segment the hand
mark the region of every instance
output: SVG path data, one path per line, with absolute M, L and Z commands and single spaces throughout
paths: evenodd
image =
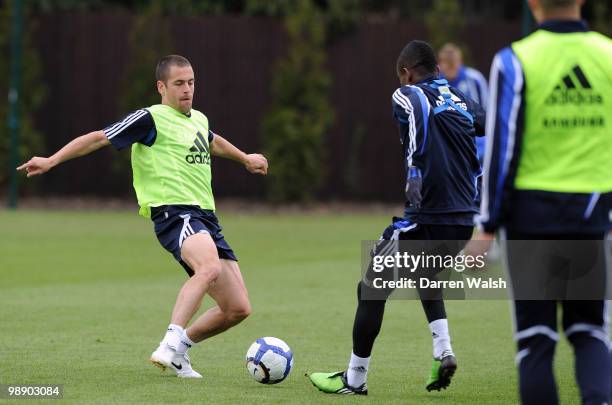
M 420 171 L 415 167 L 409 167 L 409 176 L 406 182 L 405 194 L 408 201 L 415 209 L 420 209 L 421 205 L 422 197 L 421 193 L 422 183 L 422 179 Z
M 268 164 L 267 160 L 263 155 L 259 154 L 247 154 L 244 163 L 245 168 L 252 174 L 259 174 L 266 175 L 268 170 Z
M 464 249 L 464 254 L 475 257 L 478 256 L 483 255 L 490 249 L 492 244 L 495 239 L 495 234 L 482 231 L 478 231 L 472 238 L 468 243 Z
M 31 177 L 37 175 L 43 174 L 50 170 L 55 165 L 51 158 L 37 157 L 35 156 L 26 163 L 16 168 L 19 171 L 25 170 L 27 174 L 27 177 Z

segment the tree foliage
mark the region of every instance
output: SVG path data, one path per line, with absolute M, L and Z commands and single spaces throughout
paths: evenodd
M 425 17 L 429 40 L 434 49 L 439 49 L 445 42 L 453 42 L 458 43 L 466 23 L 461 11 L 459 0 L 434 0 L 431 8 L 427 13 Z
M 593 26 L 594 26 L 594 29 L 609 36 L 612 36 L 612 6 L 608 3 L 602 1 L 594 3 L 594 14 L 595 18 Z
M 19 95 L 19 113 L 18 117 L 20 128 L 20 141 L 18 154 L 21 159 L 42 152 L 43 141 L 41 133 L 36 130 L 34 115 L 40 107 L 46 96 L 47 91 L 40 78 L 41 74 L 40 58 L 37 51 L 32 45 L 32 33 L 36 28 L 33 22 L 24 17 L 23 35 L 21 36 L 22 58 L 20 74 L 21 74 L 21 91 Z M 8 125 L 9 104 L 5 102 L 0 102 L 0 161 L 3 167 L 0 171 L 0 186 L 4 189 L 7 184 L 9 174 L 14 168 L 8 167 L 10 150 L 10 133 Z M 11 32 L 12 22 L 12 12 L 11 1 L 7 2 L 0 2 L 0 55 L 10 55 Z M 4 98 L 8 94 L 11 62 L 10 56 L 4 63 L 0 63 L 0 93 Z M 28 182 L 25 186 L 30 187 L 32 183 Z M 28 15 L 26 7 L 24 14 Z
M 289 36 L 288 55 L 275 66 L 272 86 L 273 106 L 263 121 L 262 126 L 264 146 L 271 163 L 268 194 L 271 199 L 279 201 L 307 201 L 313 197 L 324 175 L 323 166 L 325 155 L 323 145 L 325 136 L 333 120 L 332 108 L 328 100 L 330 77 L 325 68 L 325 29 L 321 21 L 321 16 L 310 0 L 298 0 L 295 13 L 287 16 L 285 25 Z
M 126 72 L 119 101 L 119 106 L 122 114 L 126 114 L 136 109 L 159 103 L 160 98 L 155 86 L 155 67 L 161 55 L 169 54 L 172 47 L 171 35 L 168 28 L 168 24 L 164 23 L 162 14 L 163 0 L 152 0 L 145 12 L 136 16 L 129 36 L 130 52 L 131 56 L 127 65 Z M 129 170 L 130 158 L 130 153 L 122 153 L 119 157 L 113 159 L 112 170 L 118 173 L 123 173 Z
M 173 46 L 168 23 L 163 22 L 162 7 L 163 0 L 153 0 L 145 12 L 135 17 L 129 37 L 130 51 L 130 58 L 128 62 L 119 105 L 124 113 L 141 107 L 159 103 L 159 95 L 155 89 L 155 67 L 161 55 L 169 54 Z

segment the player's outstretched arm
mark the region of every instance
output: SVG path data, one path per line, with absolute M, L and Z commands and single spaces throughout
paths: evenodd
M 43 174 L 55 166 L 65 161 L 88 154 L 110 143 L 108 139 L 103 131 L 94 131 L 76 138 L 70 142 L 53 155 L 47 158 L 35 156 L 25 163 L 17 168 L 17 170 L 25 170 L 28 177 Z
M 217 156 L 233 160 L 243 164 L 250 173 L 266 175 L 268 168 L 268 163 L 266 158 L 260 154 L 246 154 L 219 135 L 215 134 L 210 146 L 211 146 L 211 154 Z

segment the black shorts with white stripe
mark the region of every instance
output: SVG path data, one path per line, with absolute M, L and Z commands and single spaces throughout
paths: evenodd
M 194 234 L 199 233 L 208 233 L 214 241 L 220 259 L 224 259 L 237 261 L 235 254 L 221 233 L 222 229 L 214 212 L 210 210 L 204 210 L 197 206 L 183 205 L 165 205 L 167 206 L 151 207 L 152 218 L 156 235 L 161 245 L 174 256 L 174 257 L 182 266 L 191 278 L 194 274 L 193 270 L 181 259 L 181 249 L 185 239 Z

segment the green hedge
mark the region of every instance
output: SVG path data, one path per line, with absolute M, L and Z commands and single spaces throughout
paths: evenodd
M 41 66 L 39 56 L 31 41 L 32 33 L 36 28 L 34 22 L 27 18 L 27 6 L 24 11 L 23 33 L 21 40 L 22 54 L 21 71 L 21 91 L 19 95 L 19 107 L 20 143 L 18 149 L 19 160 L 21 161 L 34 155 L 42 155 L 44 142 L 41 133 L 35 129 L 34 115 L 46 97 L 47 89 L 40 79 Z M 9 167 L 10 145 L 10 131 L 8 125 L 9 106 L 6 101 L 9 87 L 11 58 L 10 51 L 12 20 L 12 12 L 11 1 L 0 2 L 0 55 L 7 55 L 9 58 L 0 63 L 0 96 L 5 101 L 0 103 L 0 161 L 2 165 L 0 169 L 0 188 L 6 190 L 10 173 L 16 168 Z M 33 186 L 34 182 L 25 182 L 22 186 L 28 188 Z
M 330 77 L 325 68 L 325 29 L 320 11 L 308 0 L 298 0 L 296 12 L 285 17 L 285 25 L 289 36 L 288 55 L 276 65 L 272 84 L 273 106 L 262 122 L 262 128 L 265 152 L 270 160 L 268 198 L 277 201 L 306 201 L 312 199 L 325 174 L 323 169 L 325 157 L 324 138 L 333 121 L 332 108 L 328 99 Z

